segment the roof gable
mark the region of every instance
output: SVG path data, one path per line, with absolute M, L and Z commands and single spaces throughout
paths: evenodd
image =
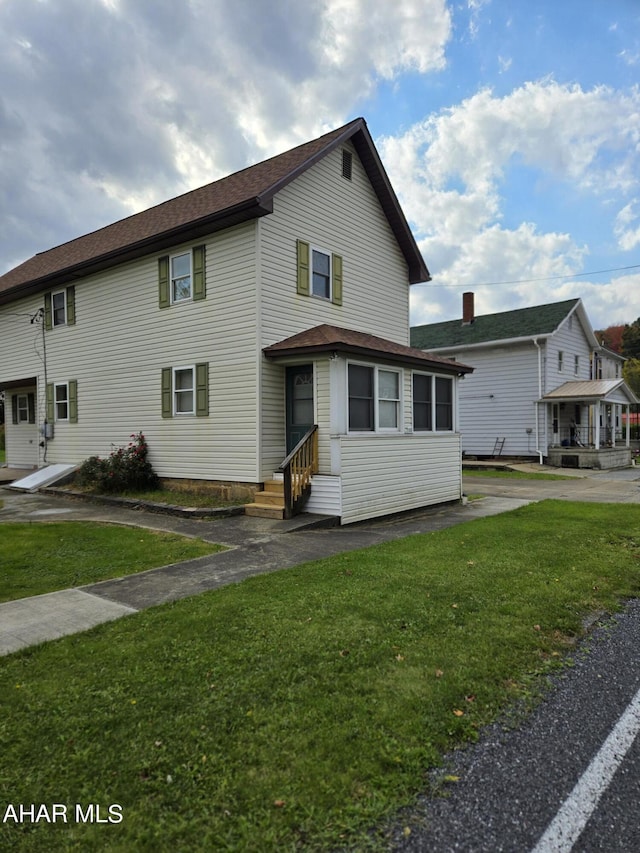
M 588 337 L 594 336 L 579 298 L 560 302 L 497 313 L 477 316 L 471 323 L 465 324 L 460 320 L 411 327 L 411 346 L 432 350 L 470 347 L 536 337 L 546 337 L 552 335 L 573 312 L 578 311 Z
M 338 146 L 350 140 L 355 147 L 406 260 L 411 283 L 429 280 L 429 273 L 376 150 L 364 120 L 359 118 L 325 135 L 257 164 L 37 255 L 0 277 L 0 303 L 8 301 L 118 264 L 231 226 L 273 212 L 273 198 L 282 189 Z

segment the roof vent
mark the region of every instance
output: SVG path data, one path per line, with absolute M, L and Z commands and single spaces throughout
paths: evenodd
M 347 150 L 342 150 L 342 176 L 350 181 L 352 178 L 352 153 Z

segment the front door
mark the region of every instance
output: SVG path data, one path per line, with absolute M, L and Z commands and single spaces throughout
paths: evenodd
M 314 423 L 313 365 L 286 367 L 286 441 L 287 455 L 297 445 Z

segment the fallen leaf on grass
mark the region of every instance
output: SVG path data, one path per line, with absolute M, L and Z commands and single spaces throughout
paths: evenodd
M 285 801 L 280 799 L 278 799 L 274 801 L 273 805 L 277 808 L 281 808 L 285 806 Z
M 453 712 L 454 715 L 458 717 L 460 717 L 464 715 L 464 711 L 463 711 L 459 709 L 454 709 Z
M 435 672 L 435 677 L 437 678 L 441 678 L 444 674 L 444 672 L 440 669 L 436 669 Z

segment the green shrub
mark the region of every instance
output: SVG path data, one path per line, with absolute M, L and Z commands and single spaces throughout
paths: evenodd
M 119 448 L 111 453 L 107 459 L 96 456 L 89 457 L 77 471 L 76 480 L 80 486 L 92 488 L 99 492 L 110 493 L 129 490 L 156 489 L 159 485 L 159 479 L 147 459 L 148 447 L 143 433 L 130 435 L 131 440 L 126 448 Z

